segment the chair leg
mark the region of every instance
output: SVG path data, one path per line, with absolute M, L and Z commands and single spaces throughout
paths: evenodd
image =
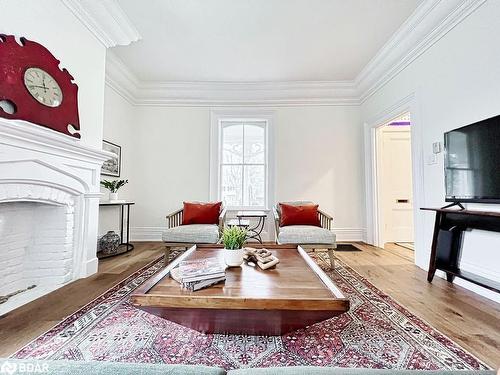
M 335 268 L 335 264 L 334 251 L 331 247 L 329 250 L 328 248 L 328 256 L 329 254 L 331 268 L 333 269 Z
M 165 247 L 164 263 L 165 267 L 169 262 L 171 248 L 168 246 Z

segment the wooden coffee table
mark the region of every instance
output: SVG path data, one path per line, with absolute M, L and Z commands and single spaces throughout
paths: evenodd
M 225 282 L 194 292 L 183 290 L 178 283 L 169 276 L 170 271 L 183 260 L 218 256 L 223 263 L 223 252 L 219 246 L 204 246 L 194 246 L 144 283 L 131 297 L 131 303 L 142 310 L 204 333 L 222 333 L 264 335 L 280 335 L 336 316 L 349 310 L 349 301 L 321 269 L 302 248 L 285 245 L 264 246 L 281 260 L 275 269 L 263 270 L 244 264 L 240 267 L 227 269 Z

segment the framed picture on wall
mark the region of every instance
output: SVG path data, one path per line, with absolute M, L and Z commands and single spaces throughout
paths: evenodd
M 103 163 L 101 170 L 101 175 L 117 177 L 120 177 L 121 163 L 121 146 L 115 144 L 107 141 L 103 141 L 103 147 L 102 145 L 103 150 L 113 153 L 113 157 Z

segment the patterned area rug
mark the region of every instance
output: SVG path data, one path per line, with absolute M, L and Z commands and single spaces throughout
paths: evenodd
M 351 300 L 351 308 L 349 312 L 340 316 L 282 336 L 209 335 L 197 332 L 134 308 L 128 302 L 129 294 L 163 266 L 163 261 L 159 259 L 138 271 L 69 317 L 13 355 L 16 358 L 87 360 L 198 364 L 218 366 L 228 369 L 251 367 L 310 365 L 348 367 L 441 370 L 484 369 L 488 367 L 449 339 L 409 312 L 341 261 L 336 261 L 336 269 L 332 272 L 328 267 L 327 254 L 317 253 L 312 255 L 315 260 Z

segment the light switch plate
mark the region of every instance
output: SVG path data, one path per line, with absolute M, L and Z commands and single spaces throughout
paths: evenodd
M 433 145 L 433 152 L 434 154 L 438 154 L 441 153 L 442 149 L 441 142 L 434 142 Z

